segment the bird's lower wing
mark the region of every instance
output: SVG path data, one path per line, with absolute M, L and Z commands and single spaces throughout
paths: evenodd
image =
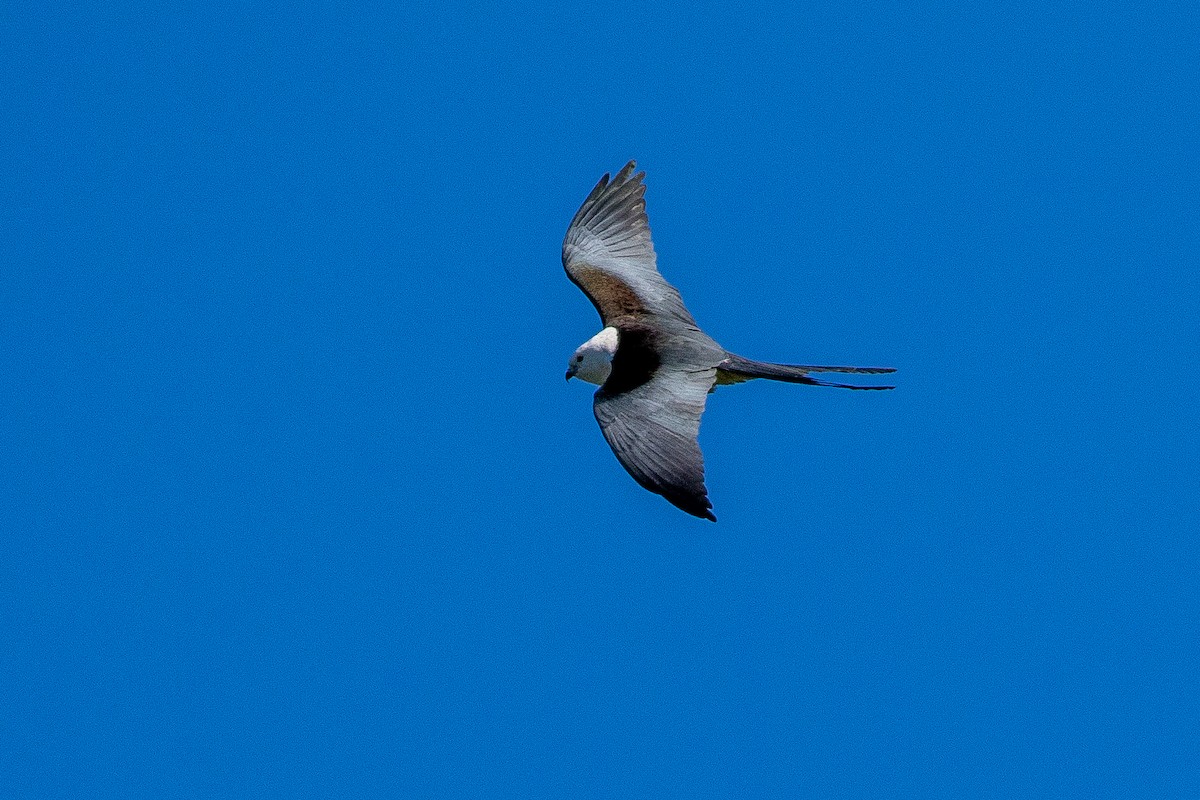
M 645 488 L 660 495 L 682 510 L 695 516 L 715 521 L 705 485 L 703 459 L 697 440 L 700 422 L 708 393 L 717 377 L 715 367 L 691 371 L 664 368 L 658 370 L 650 380 L 630 390 L 614 394 L 607 393 L 603 387 L 595 394 L 594 411 L 603 433 L 617 458 L 634 479 Z

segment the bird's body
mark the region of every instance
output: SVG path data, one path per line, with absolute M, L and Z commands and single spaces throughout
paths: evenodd
M 826 382 L 810 377 L 812 372 L 887 373 L 893 369 L 773 364 L 746 359 L 727 351 L 700 329 L 676 290 L 659 275 L 645 211 L 643 173 L 634 175 L 635 162 L 630 161 L 611 182 L 606 174 L 587 197 L 570 225 L 563 244 L 563 263 L 569 277 L 584 291 L 600 313 L 604 328 L 575 351 L 566 375 L 601 385 L 594 398 L 594 412 L 604 435 L 622 465 L 640 484 L 688 513 L 715 521 L 704 483 L 704 467 L 696 436 L 707 397 L 714 387 L 759 378 L 852 389 L 887 389 L 891 386 L 858 386 Z

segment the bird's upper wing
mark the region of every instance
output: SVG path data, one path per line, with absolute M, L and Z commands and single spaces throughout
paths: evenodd
M 605 325 L 619 318 L 653 316 L 665 321 L 675 318 L 691 326 L 696 324 L 687 311 L 677 290 L 663 279 L 658 271 L 645 206 L 644 172 L 634 174 L 635 162 L 631 160 L 612 180 L 605 174 L 578 210 L 564 238 L 562 256 L 564 267 L 570 279 L 580 287 L 596 307 Z
M 715 521 L 705 487 L 703 458 L 697 440 L 701 418 L 708 394 L 716 378 L 716 367 L 692 367 L 663 355 L 654 345 L 652 329 L 623 328 L 611 375 L 595 396 L 594 411 L 603 433 L 619 461 L 643 487 L 662 496 L 687 513 Z

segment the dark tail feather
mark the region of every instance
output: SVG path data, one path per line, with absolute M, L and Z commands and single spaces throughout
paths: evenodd
M 811 385 L 858 390 L 888 390 L 896 388 L 891 385 L 872 385 L 868 386 L 844 384 L 809 378 L 799 378 L 797 379 L 776 379 L 779 380 L 792 380 L 792 382 L 802 383 Z
M 731 354 L 717 367 L 735 379 L 745 379 L 762 378 L 786 382 L 858 390 L 891 390 L 895 386 L 862 386 L 823 381 L 809 376 L 810 372 L 828 372 L 870 374 L 882 374 L 896 372 L 893 368 L 797 365 L 789 365 L 755 361 Z
M 867 367 L 831 366 L 802 365 L 776 365 L 779 366 L 785 366 L 809 372 L 826 372 L 843 373 L 866 374 L 886 374 L 896 372 L 896 368 Z

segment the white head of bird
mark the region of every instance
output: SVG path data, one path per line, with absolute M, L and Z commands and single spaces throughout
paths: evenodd
M 611 363 L 617 349 L 618 341 L 617 328 L 607 327 L 578 347 L 571 358 L 566 375 L 567 380 L 576 377 L 593 384 L 602 385 L 608 378 L 612 368 Z

